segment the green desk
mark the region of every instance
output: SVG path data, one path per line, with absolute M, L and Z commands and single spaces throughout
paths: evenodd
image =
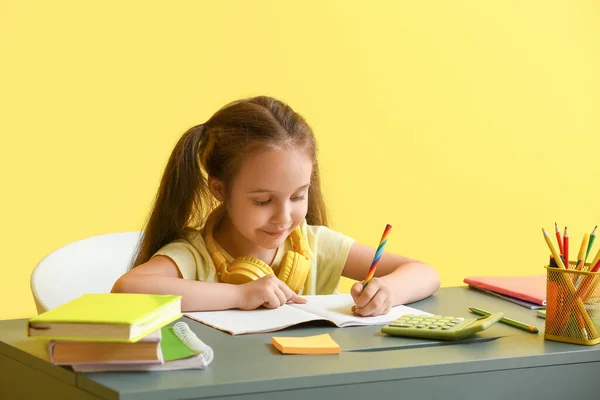
M 310 335 L 329 332 L 343 349 L 340 355 L 280 355 L 270 344 L 273 334 L 233 336 L 186 319 L 189 326 L 215 350 L 215 360 L 207 369 L 160 372 L 146 372 L 75 374 L 69 368 L 54 366 L 47 361 L 44 341 L 26 338 L 25 333 L 26 320 L 0 321 L 0 399 L 35 399 L 39 398 L 152 400 L 157 399 L 307 399 L 363 399 L 375 396 L 383 398 L 460 399 L 589 399 L 598 397 L 596 380 L 600 375 L 600 346 L 581 346 L 543 340 L 543 334 L 531 334 L 499 323 L 466 343 L 425 341 L 418 339 L 388 337 L 379 333 L 379 327 L 335 328 L 321 324 L 306 325 L 281 331 L 277 335 Z M 470 316 L 467 306 L 476 306 L 492 311 L 503 311 L 509 316 L 535 325 L 543 332 L 544 320 L 535 317 L 535 312 L 465 287 L 441 288 L 435 295 L 411 306 L 436 314 Z

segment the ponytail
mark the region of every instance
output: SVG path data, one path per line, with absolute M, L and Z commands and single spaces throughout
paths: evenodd
M 161 180 L 159 189 L 135 256 L 132 268 L 148 261 L 156 251 L 166 244 L 182 236 L 185 227 L 199 223 L 198 211 L 205 210 L 207 206 L 206 202 L 210 199 L 206 176 L 202 172 L 199 157 L 200 145 L 206 145 L 207 140 L 204 134 L 204 125 L 198 125 L 189 129 L 180 139 L 171 153 Z
M 306 218 L 307 224 L 312 225 L 319 225 L 328 226 L 328 220 L 326 208 L 321 188 L 321 182 L 318 164 L 315 162 L 313 166 L 311 181 L 311 186 L 309 187 L 308 206 Z

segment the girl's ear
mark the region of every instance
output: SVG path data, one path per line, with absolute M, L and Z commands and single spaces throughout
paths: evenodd
M 208 181 L 209 190 L 218 201 L 223 202 L 225 199 L 225 187 L 222 181 L 218 179 L 209 176 Z

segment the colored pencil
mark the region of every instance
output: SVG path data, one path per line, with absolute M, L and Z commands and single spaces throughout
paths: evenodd
M 598 272 L 598 271 L 600 268 L 600 260 L 592 267 L 591 272 Z
M 585 253 L 588 246 L 589 240 L 589 234 L 585 233 L 582 241 L 578 255 L 576 267 L 577 270 L 582 270 L 584 263 Z
M 564 256 L 563 243 L 563 239 L 562 241 L 560 231 L 556 222 L 555 223 L 555 232 L 557 240 L 559 247 L 560 254 Z
M 387 243 L 387 238 L 392 227 L 391 225 L 387 224 L 382 235 L 380 242 L 378 246 L 373 260 L 363 284 L 363 289 L 365 289 L 370 281 L 373 277 L 378 264 L 383 253 L 384 248 Z
M 500 322 L 514 327 L 523 330 L 533 333 L 539 333 L 538 329 L 534 326 L 505 317 L 500 318 Z M 488 316 L 492 313 L 475 307 L 469 307 L 470 311 L 478 315 L 484 316 Z
M 557 253 L 556 249 L 552 243 L 552 242 L 548 233 L 543 227 L 542 229 L 544 237 L 544 238 L 559 268 L 565 269 L 565 265 L 559 254 Z
M 600 249 L 599 249 L 596 255 L 591 263 L 591 266 L 594 267 L 600 260 Z
M 597 226 L 595 226 L 592 232 L 589 237 L 589 241 L 584 259 L 583 265 L 584 271 L 585 269 L 585 263 L 589 254 L 591 250 L 596 237 Z M 594 267 L 594 264 L 592 264 L 591 267 Z
M 564 242 L 563 247 L 563 253 L 567 270 L 569 267 L 569 239 L 568 230 L 566 226 L 565 229 L 563 239 Z

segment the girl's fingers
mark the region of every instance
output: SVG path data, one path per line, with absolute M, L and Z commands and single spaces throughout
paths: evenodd
M 306 299 L 301 297 L 297 294 L 290 288 L 285 283 L 281 282 L 280 286 L 279 286 L 285 295 L 286 299 L 286 302 L 291 302 L 301 304 L 307 303 Z
M 356 302 L 360 296 L 362 289 L 363 282 L 362 281 L 354 284 L 351 288 L 350 293 L 354 301 Z
M 373 278 L 368 284 L 364 290 L 361 286 L 362 291 L 358 297 L 355 301 L 357 308 L 365 308 L 370 301 L 371 301 L 378 291 L 380 286 L 379 281 L 378 283 L 377 278 Z
M 274 292 L 277 297 L 279 302 L 278 307 L 283 305 L 287 303 L 287 297 L 283 290 L 280 289 L 282 288 L 276 288 L 274 291 Z
M 264 304 L 265 307 L 271 309 L 277 308 L 281 305 L 279 297 L 273 292 L 269 292 L 267 295 L 266 300 Z
M 367 304 L 366 306 L 361 308 L 357 306 L 356 313 L 362 316 L 374 316 L 378 315 L 385 314 L 390 311 L 391 305 L 391 299 L 385 295 L 383 291 L 378 291 L 373 297 Z
M 300 304 L 304 304 L 308 302 L 308 300 L 307 299 L 300 296 L 295 293 L 293 293 L 293 296 L 288 300 L 294 303 Z

